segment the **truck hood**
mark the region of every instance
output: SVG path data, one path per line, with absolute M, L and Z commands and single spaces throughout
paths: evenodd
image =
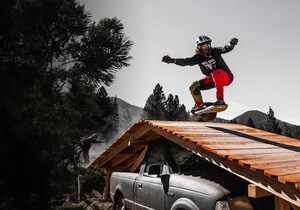
M 242 179 L 230 173 L 225 170 L 213 165 L 211 167 L 203 169 L 176 174 L 172 174 L 169 182 L 170 186 L 178 187 L 183 189 L 192 190 L 199 193 L 206 194 L 209 196 L 217 197 L 221 198 L 225 196 L 231 196 L 229 197 L 245 194 L 245 189 L 247 190 L 248 183 Z

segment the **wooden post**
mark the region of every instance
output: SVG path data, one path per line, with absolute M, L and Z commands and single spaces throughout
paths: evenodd
M 293 204 L 291 204 L 291 205 L 293 209 L 294 210 L 300 210 L 300 207 L 297 206 Z
M 275 210 L 290 210 L 290 206 L 289 202 L 277 196 L 275 196 Z
M 105 184 L 103 192 L 103 198 L 106 202 L 107 201 L 110 199 L 110 179 L 112 172 L 112 170 L 107 168 L 106 170 L 105 168 L 106 173 L 105 178 Z
M 81 198 L 81 183 L 80 178 L 83 176 L 79 175 L 77 178 L 77 190 L 78 190 L 77 194 L 78 198 L 77 196 L 78 204 L 80 202 Z

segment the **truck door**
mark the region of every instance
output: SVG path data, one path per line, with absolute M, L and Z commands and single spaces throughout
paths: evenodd
M 143 173 L 142 170 L 137 179 L 134 188 L 135 194 L 135 198 L 137 210 L 146 210 L 152 209 L 161 210 L 165 209 L 165 201 L 166 197 L 163 186 L 161 177 L 159 176 L 161 173 L 162 167 L 164 163 L 164 158 L 163 149 L 158 147 L 152 150 L 147 161 L 146 166 Z

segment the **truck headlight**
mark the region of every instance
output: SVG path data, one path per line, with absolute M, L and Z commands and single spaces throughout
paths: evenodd
M 230 209 L 229 205 L 227 201 L 219 201 L 217 202 L 216 203 L 215 210 L 230 210 Z

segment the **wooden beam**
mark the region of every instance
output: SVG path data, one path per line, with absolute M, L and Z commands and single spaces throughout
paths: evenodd
M 290 210 L 290 206 L 289 202 L 288 202 L 285 200 L 279 197 L 275 196 L 275 210 Z
M 127 155 L 123 155 L 116 158 L 111 159 L 110 164 L 108 164 L 112 167 L 114 167 L 130 158 L 130 157 L 134 155 L 135 154 L 125 154 Z
M 113 157 L 116 155 L 128 146 L 130 146 L 132 140 L 133 141 L 138 139 L 154 128 L 152 125 L 146 124 L 139 129 L 133 133 L 121 143 L 114 148 L 114 151 L 109 153 L 106 157 L 101 160 L 98 161 L 98 167 L 100 167 L 108 161 Z
M 126 172 L 127 171 L 131 170 L 130 169 L 134 164 L 138 158 L 138 155 L 135 156 L 130 158 L 125 162 L 124 161 L 125 166 L 127 166 Z
M 300 207 L 300 191 L 295 188 L 294 185 L 289 185 L 281 183 L 276 179 L 266 176 L 262 173 L 258 171 L 254 171 L 247 167 L 242 166 L 233 161 L 231 161 L 228 159 L 220 156 L 213 152 L 216 151 L 209 151 L 199 146 L 192 142 L 188 139 L 184 140 L 182 138 L 172 134 L 172 133 L 165 131 L 159 128 L 155 128 L 152 130 L 165 138 L 176 143 L 211 162 L 228 171 L 255 185 L 295 205 L 296 206 Z
M 274 195 L 269 192 L 253 184 L 249 184 L 248 187 L 248 196 L 252 198 L 258 198 L 272 195 Z
M 148 149 L 148 145 L 147 147 L 146 145 L 144 149 L 137 159 L 133 166 L 131 167 L 130 172 L 134 172 L 141 163 L 143 160 L 145 156 Z
M 131 149 L 131 153 L 123 153 L 124 150 L 118 154 L 114 156 L 111 160 L 102 166 L 102 167 L 107 168 L 113 168 L 119 165 L 120 164 L 121 166 L 124 161 L 126 166 L 128 163 L 130 166 L 131 162 L 137 162 L 136 161 L 140 155 L 141 154 L 139 154 L 142 149 L 144 149 L 145 146 L 141 146 L 140 145 L 133 147 L 131 145 L 130 151 Z M 127 149 L 128 148 L 124 149 L 127 150 Z M 133 158 L 133 161 L 132 160 Z M 128 169 L 129 171 L 129 168 Z

